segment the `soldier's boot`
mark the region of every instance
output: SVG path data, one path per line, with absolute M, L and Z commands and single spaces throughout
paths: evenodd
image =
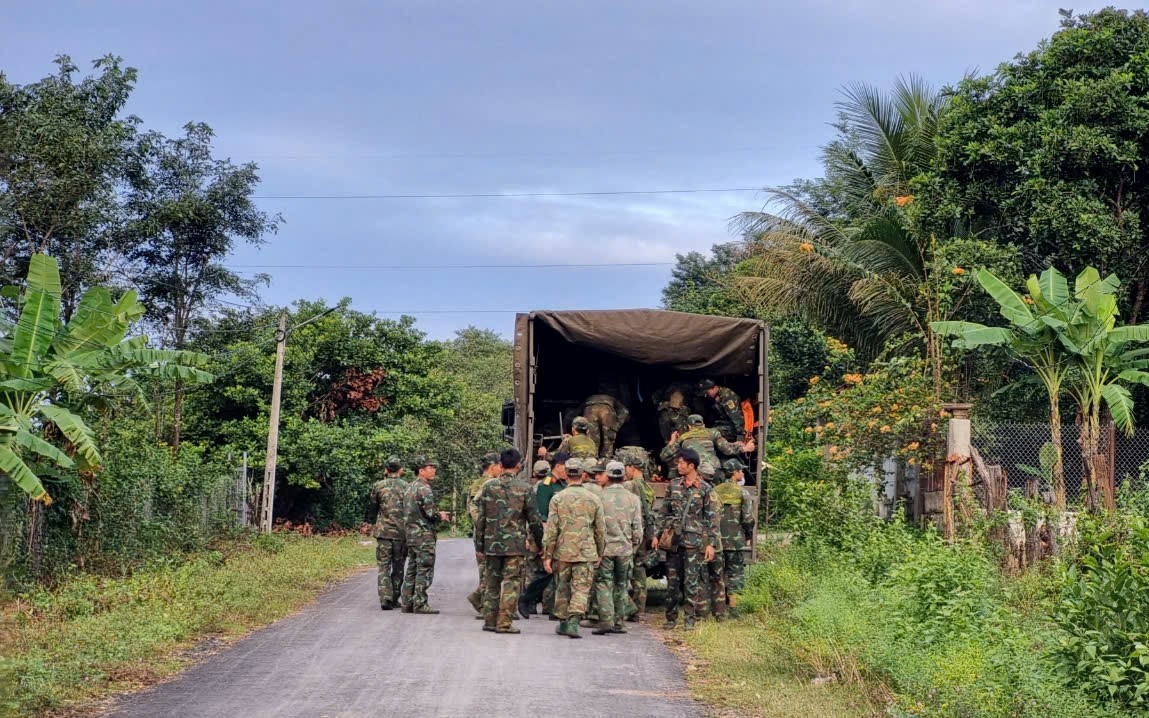
M 664 624 L 664 628 L 668 630 L 674 630 L 677 626 L 677 620 L 672 618 L 668 618 Z
M 597 623 L 592 631 L 592 635 L 607 635 L 613 632 L 613 627 L 611 624 L 602 622 Z
M 555 630 L 556 634 L 565 636 L 567 633 L 568 619 L 560 619 L 552 615 L 552 620 L 559 621 L 558 625 L 557 625 Z
M 436 615 L 440 613 L 440 611 L 431 607 L 427 605 L 425 605 L 414 608 L 412 612 L 416 614 L 431 615 Z
M 621 622 L 616 622 L 611 629 L 611 633 L 620 634 L 626 634 L 628 631 Z
M 529 620 L 531 614 L 534 611 L 533 607 L 521 598 L 518 602 L 518 614 L 523 618 Z
M 495 629 L 495 632 L 501 634 L 520 634 L 521 630 L 517 628 L 512 626 L 506 627 L 500 627 Z
M 394 607 L 391 601 L 387 600 L 383 600 L 380 604 L 381 610 L 388 611 L 392 610 Z
M 565 635 L 573 639 L 577 639 L 582 637 L 579 632 L 579 626 L 582 616 L 574 614 L 573 613 L 567 621 L 567 627 Z
M 413 613 L 413 606 L 410 604 L 402 605 L 401 610 L 402 613 Z
M 483 626 L 482 625 L 482 630 L 488 632 L 496 632 L 496 628 L 493 624 L 489 624 L 485 622 Z
M 481 614 L 483 613 L 482 602 L 482 596 L 480 590 L 472 591 L 467 597 L 467 600 L 477 613 Z

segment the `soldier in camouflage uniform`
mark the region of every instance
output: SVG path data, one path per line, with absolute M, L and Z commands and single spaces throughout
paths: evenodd
M 740 397 L 729 388 L 715 384 L 714 380 L 704 379 L 698 383 L 698 391 L 707 399 L 708 411 L 712 418 L 712 423 L 728 441 L 736 441 L 744 435 L 745 430 Z
M 621 462 L 611 461 L 604 467 L 609 482 L 602 492 L 605 528 L 605 546 L 602 559 L 595 573 L 595 592 L 598 611 L 598 626 L 592 631 L 596 636 L 611 633 L 626 633 L 623 622 L 627 612 L 628 592 L 634 552 L 641 545 L 643 538 L 642 509 L 640 499 L 624 487 L 625 469 Z
M 700 461 L 698 453 L 688 447 L 678 451 L 676 462 L 680 478 L 671 483 L 663 510 L 661 531 L 672 530 L 676 538 L 677 547 L 667 552 L 668 601 L 666 610 L 667 628 L 674 628 L 677 624 L 679 605 L 684 606 L 686 628 L 693 628 L 696 620 L 707 609 L 706 564 L 715 559 L 718 539 L 717 506 L 718 500 L 713 488 L 704 482 L 698 472 Z
M 686 394 L 681 388 L 673 388 L 670 392 L 668 398 L 657 405 L 658 420 L 660 433 L 664 442 L 669 442 L 671 435 L 684 433 L 688 430 L 687 419 L 691 412 L 690 408 L 686 405 Z
M 578 458 L 596 458 L 598 453 L 598 447 L 594 439 L 588 435 L 590 423 L 585 417 L 579 416 L 572 421 L 572 434 L 563 439 L 555 455 L 566 454 L 571 457 Z
M 508 449 L 502 453 L 499 464 L 501 471 L 499 478 L 484 483 L 478 499 L 478 509 L 474 538 L 476 555 L 485 565 L 485 582 L 483 596 L 484 630 L 500 633 L 516 634 L 521 632 L 511 624 L 518 605 L 523 566 L 528 550 L 528 530 L 538 544 L 542 541 L 542 527 L 536 504 L 533 502 L 529 485 L 518 477 L 521 467 L 522 456 L 516 449 Z
M 557 587 L 554 613 L 561 620 L 556 633 L 579 639 L 579 622 L 586 611 L 596 565 L 605 547 L 604 513 L 601 500 L 582 485 L 582 475 L 571 473 L 568 477 L 568 487 L 551 501 L 550 512 L 543 538 L 544 569 L 556 576 Z
M 385 463 L 385 478 L 375 483 L 370 493 L 370 502 L 376 512 L 373 534 L 377 541 L 376 555 L 378 568 L 377 589 L 381 610 L 390 610 L 399 603 L 407 550 L 404 532 L 405 524 L 404 497 L 408 483 L 402 479 L 402 463 L 398 457 L 392 456 Z
M 449 520 L 449 513 L 437 509 L 430 484 L 437 474 L 437 463 L 425 457 L 418 457 L 414 464 L 418 478 L 410 484 L 404 496 L 405 518 L 405 533 L 409 552 L 401 593 L 403 613 L 436 614 L 440 612 L 428 605 L 428 591 L 433 581 L 438 527 Z
M 723 551 L 715 563 L 721 563 L 723 581 L 726 591 L 726 606 L 736 607 L 736 594 L 743 588 L 745 575 L 745 559 L 744 548 L 752 541 L 755 524 L 755 506 L 750 493 L 741 485 L 746 465 L 737 458 L 726 461 L 724 468 L 729 478 L 715 488 L 719 503 L 719 527 Z
M 495 478 L 500 474 L 499 459 L 499 454 L 495 452 L 489 452 L 480 460 L 480 475 L 471 484 L 469 488 L 468 512 L 473 528 L 476 524 L 478 509 L 477 500 L 483 485 L 488 481 Z M 484 581 L 483 574 L 484 562 L 478 559 L 479 583 L 476 589 L 468 595 L 467 599 L 478 615 L 475 618 L 482 618 L 483 611 L 482 600 Z
M 624 487 L 640 499 L 644 533 L 642 541 L 637 547 L 634 555 L 631 579 L 631 588 L 632 600 L 628 607 L 627 621 L 637 622 L 640 614 L 645 612 L 647 597 L 647 564 L 651 551 L 657 550 L 657 539 L 655 535 L 655 524 L 653 508 L 654 492 L 646 480 L 644 473 L 648 460 L 645 450 L 640 447 L 623 447 L 629 451 L 620 450 L 625 469 L 625 480 Z
M 581 459 L 572 459 L 562 452 L 555 456 L 555 462 L 549 475 L 535 484 L 534 491 L 538 511 L 545 528 L 549 518 L 549 507 L 556 494 L 566 488 L 570 471 L 581 472 Z M 519 612 L 522 617 L 528 618 L 535 613 L 535 608 L 541 601 L 553 618 L 554 578 L 549 572 L 542 568 L 541 572 L 536 572 L 520 598 Z M 541 570 L 542 559 L 540 547 L 539 565 Z
M 522 577 L 522 589 L 519 595 L 524 595 L 527 588 L 538 574 L 546 575 L 545 571 L 542 566 L 541 551 L 541 533 L 538 541 L 533 540 L 528 543 L 528 552 L 524 565 Z M 547 461 L 541 460 L 535 462 L 532 468 L 532 474 L 530 482 L 530 500 L 537 507 L 537 487 L 551 475 L 552 467 Z M 533 606 L 528 612 L 528 618 L 533 611 Z
M 584 413 L 589 425 L 588 434 L 597 446 L 596 456 L 602 458 L 610 458 L 613 454 L 615 441 L 619 430 L 629 419 L 629 410 L 619 399 L 608 393 L 597 393 L 587 398 L 584 403 Z
M 701 462 L 709 464 L 717 469 L 720 465 L 718 453 L 729 456 L 744 452 L 752 452 L 755 448 L 755 442 L 731 442 L 726 440 L 719 430 L 705 427 L 704 420 L 700 415 L 693 414 L 688 417 L 689 430 L 684 434 L 672 435 L 671 441 L 660 454 L 660 459 L 671 466 L 670 478 L 674 478 L 676 474 L 673 462 L 680 448 L 692 449 L 700 456 Z M 716 470 L 716 479 L 720 480 L 725 477 Z

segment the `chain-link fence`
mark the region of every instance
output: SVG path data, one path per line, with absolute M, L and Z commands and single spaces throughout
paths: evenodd
M 988 465 L 1000 465 L 1005 472 L 1010 490 L 1024 491 L 1028 482 L 1037 480 L 1040 494 L 1050 492 L 1053 469 L 1052 433 L 1048 424 L 983 424 L 975 421 L 972 426 L 973 444 Z M 1115 486 L 1140 478 L 1141 469 L 1149 462 L 1149 427 L 1139 429 L 1131 436 L 1126 436 L 1109 425 L 1102 425 L 1099 452 L 1109 460 L 1109 474 L 1114 477 Z M 1080 427 L 1072 423 L 1061 426 L 1061 442 L 1067 502 L 1074 503 L 1084 500 L 1086 486 Z

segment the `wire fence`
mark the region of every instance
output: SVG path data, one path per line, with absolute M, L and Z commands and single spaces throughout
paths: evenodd
M 1051 490 L 1052 464 L 1052 433 L 1048 424 L 987 424 L 974 422 L 972 428 L 972 442 L 987 465 L 1000 465 L 1004 470 L 1010 490 L 1024 491 L 1028 481 L 1036 479 L 1043 496 Z M 1131 436 L 1126 436 L 1109 426 L 1102 426 L 1099 453 L 1108 457 L 1115 487 L 1140 479 L 1142 468 L 1149 464 L 1149 427 L 1140 428 Z M 1074 424 L 1064 424 L 1061 428 L 1061 442 L 1067 502 L 1076 503 L 1084 500 L 1086 491 L 1085 476 L 1080 427 Z

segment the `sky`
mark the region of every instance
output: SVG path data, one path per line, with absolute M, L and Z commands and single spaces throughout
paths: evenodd
M 899 74 L 917 73 L 939 87 L 974 71 L 987 72 L 1057 31 L 1062 0 L 794 0 L 680 2 L 672 0 L 550 2 L 540 1 L 198 0 L 192 4 L 157 0 L 39 0 L 7 6 L 0 69 L 14 82 L 31 82 L 53 72 L 52 57 L 66 53 L 82 64 L 112 52 L 140 71 L 128 109 L 149 128 L 176 135 L 187 121 L 204 121 L 215 129 L 217 156 L 260 165 L 259 205 L 285 221 L 263 248 L 240 247 L 227 263 L 241 272 L 272 275 L 262 300 L 279 306 L 299 298 L 352 299 L 354 308 L 393 317 L 408 312 L 431 338 L 445 339 L 469 324 L 511 335 L 514 311 L 657 307 L 676 255 L 734 240 L 727 223 L 737 212 L 762 208 L 762 188 L 820 175 L 819 148 L 830 138 L 841 87 L 857 81 L 888 87 Z M 382 195 L 611 193 L 701 189 L 738 191 L 564 196 L 377 198 Z M 1078 2 L 1077 13 L 1110 4 Z

